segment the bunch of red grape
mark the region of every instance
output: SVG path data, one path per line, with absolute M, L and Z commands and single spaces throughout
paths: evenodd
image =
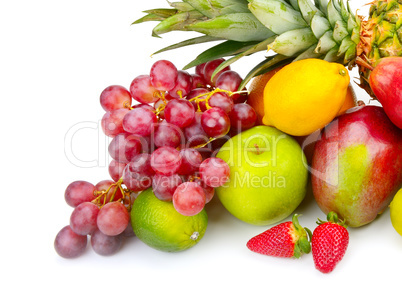
M 133 80 L 130 86 L 130 91 L 119 85 L 108 86 L 100 95 L 100 104 L 106 112 L 101 121 L 102 129 L 106 135 L 113 138 L 109 145 L 109 153 L 113 160 L 109 163 L 109 174 L 113 180 L 101 181 L 95 186 L 88 182 L 78 181 L 71 183 L 67 188 L 65 194 L 66 203 L 75 208 L 70 219 L 70 225 L 63 228 L 56 237 L 55 248 L 60 256 L 68 258 L 77 257 L 83 253 L 87 244 L 87 236 L 91 235 L 91 244 L 96 253 L 103 255 L 111 255 L 120 248 L 123 237 L 134 235 L 131 225 L 129 211 L 138 193 L 151 187 L 157 198 L 163 201 L 172 201 L 176 210 L 183 215 L 192 216 L 199 213 L 214 195 L 214 188 L 221 186 L 229 179 L 229 166 L 221 159 L 214 157 L 214 151 L 220 147 L 227 138 L 254 126 L 257 118 L 254 109 L 245 102 L 248 94 L 244 91 L 237 91 L 242 79 L 238 74 L 227 67 L 212 78 L 214 70 L 225 60 L 217 59 L 197 66 L 194 75 L 178 69 L 169 61 L 161 60 L 154 63 L 148 75 L 140 75 Z M 140 103 L 132 105 L 132 98 Z

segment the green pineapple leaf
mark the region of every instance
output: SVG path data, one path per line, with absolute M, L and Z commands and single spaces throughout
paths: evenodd
M 218 66 L 214 72 L 211 77 L 213 79 L 216 74 L 217 73 L 226 67 L 235 62 L 241 58 L 261 51 L 267 50 L 267 46 L 274 41 L 274 40 L 276 36 L 273 36 L 261 42 L 256 44 L 250 48 L 227 60 Z
M 212 19 L 191 24 L 186 29 L 212 36 L 223 38 L 227 40 L 244 41 L 261 41 L 275 34 L 258 21 L 256 17 L 251 13 L 234 13 L 232 14 L 222 15 Z
M 254 77 L 268 72 L 279 67 L 290 63 L 293 61 L 294 57 L 289 57 L 282 55 L 275 55 L 267 58 L 259 64 L 254 67 L 247 75 L 243 80 L 238 89 L 240 90 L 244 88 L 249 81 Z
M 254 45 L 259 42 L 244 42 L 230 41 L 226 41 L 213 47 L 208 49 L 200 54 L 192 61 L 183 68 L 185 70 L 203 63 L 216 59 L 223 57 L 230 56 L 237 54 L 246 50 L 251 46 L 249 45 Z
M 187 46 L 199 44 L 209 42 L 222 40 L 222 39 L 205 35 L 203 36 L 202 36 L 186 40 L 169 46 L 161 49 L 157 51 L 152 54 L 153 55 L 172 50 Z

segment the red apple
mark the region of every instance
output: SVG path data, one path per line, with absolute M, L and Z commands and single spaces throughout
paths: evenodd
M 382 105 L 386 114 L 397 127 L 402 128 L 402 57 L 388 57 L 382 59 L 370 73 L 369 82 L 371 88 L 377 98 Z
M 385 210 L 402 183 L 402 131 L 392 124 L 381 106 L 359 106 L 351 109 L 330 123 L 324 130 L 320 139 L 316 142 L 312 163 L 312 184 L 314 196 L 321 210 L 326 214 L 333 210 L 352 227 L 358 227 L 372 222 L 378 214 Z

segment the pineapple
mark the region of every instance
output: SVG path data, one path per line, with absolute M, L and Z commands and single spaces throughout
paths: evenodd
M 359 65 L 360 86 L 373 96 L 368 83 L 370 68 L 374 67 L 380 58 L 391 56 L 402 56 L 402 0 L 374 0 L 371 4 L 368 20 L 364 20 L 362 16 L 355 15 L 348 4 L 341 0 L 300 0 L 183 0 L 183 2 L 169 2 L 171 9 L 154 9 L 146 11 L 146 16 L 134 22 L 135 24 L 147 21 L 159 21 L 158 25 L 153 30 L 153 37 L 172 31 L 195 31 L 204 35 L 172 45 L 155 53 L 199 43 L 222 40 L 224 41 L 205 51 L 185 67 L 186 69 L 216 58 L 230 57 L 218 67 L 215 73 L 243 57 L 262 51 L 273 50 L 276 55 L 267 57 L 249 72 L 240 86 L 241 89 L 252 77 L 269 71 L 279 66 L 305 58 L 318 58 L 333 62 L 338 62 L 351 67 Z

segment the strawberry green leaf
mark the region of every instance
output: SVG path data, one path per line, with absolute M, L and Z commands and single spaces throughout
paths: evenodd
M 297 245 L 298 244 L 302 252 L 306 254 L 310 253 L 311 249 L 311 245 L 310 242 L 307 237 L 301 237 L 298 241 Z

